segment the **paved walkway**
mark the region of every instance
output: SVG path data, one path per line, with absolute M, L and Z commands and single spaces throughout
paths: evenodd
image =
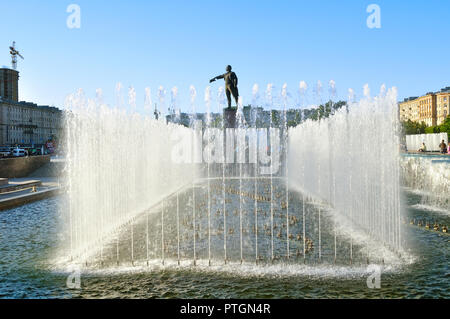
M 34 192 L 32 187 L 27 188 L 0 194 L 0 210 L 10 209 L 19 206 L 38 200 L 44 199 L 53 196 L 57 195 L 61 193 L 61 189 L 59 181 L 59 178 L 47 177 L 45 178 L 17 178 L 9 179 L 9 183 L 8 186 L 22 185 L 31 182 L 35 182 L 40 180 L 42 182 L 40 186 L 36 187 Z
M 34 180 L 38 180 L 42 182 L 42 186 L 48 187 L 52 187 L 59 186 L 59 183 L 60 179 L 56 177 L 36 177 L 28 178 L 30 177 L 26 177 L 24 178 L 10 178 L 9 181 L 10 184 L 28 182 L 26 181 Z
M 410 151 L 406 152 L 402 152 L 401 154 L 421 155 L 428 156 L 446 156 L 450 157 L 450 154 L 443 154 L 439 152 L 423 152 L 413 151 Z

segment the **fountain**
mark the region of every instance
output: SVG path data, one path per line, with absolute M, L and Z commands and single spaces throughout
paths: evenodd
M 223 88 L 219 88 L 217 99 L 218 112 L 212 112 L 213 94 L 208 86 L 205 91 L 205 117 L 197 113 L 196 88 L 190 87 L 190 122 L 188 126 L 167 122 L 166 117 L 176 111 L 178 88 L 171 89 L 171 106 L 166 111 L 164 87 L 158 88 L 160 118 L 151 117 L 151 90 L 145 89 L 145 115 L 136 111 L 136 90 L 129 88 L 129 111 L 122 108 L 121 85 L 117 86 L 117 108 L 110 108 L 103 104 L 103 99 L 86 99 L 82 91 L 68 97 L 66 106 L 68 194 L 69 234 L 67 259 L 94 267 L 127 264 L 135 266 L 139 264 L 154 265 L 157 260 L 163 268 L 169 264 L 194 266 L 252 262 L 258 265 L 276 263 L 301 264 L 351 264 L 394 260 L 402 252 L 403 246 L 400 225 L 402 210 L 400 203 L 396 101 L 395 88 L 372 99 L 365 88 L 366 97 L 358 102 L 348 101 L 347 107 L 337 110 L 329 117 L 315 121 L 310 119 L 290 128 L 288 110 L 291 96 L 285 83 L 281 91 L 282 111 L 274 112 L 274 85 L 268 84 L 266 91 L 266 102 L 269 112 L 254 108 L 246 115 L 241 98 L 233 120 L 223 111 L 224 101 Z M 306 83 L 302 81 L 299 87 L 301 108 L 305 108 Z M 259 85 L 253 86 L 253 104 L 259 104 Z M 335 96 L 335 83 L 330 81 L 330 102 Z M 319 81 L 316 90 L 318 102 L 321 98 L 322 85 Z
M 426 210 L 431 210 L 449 213 L 450 209 L 450 199 L 448 195 L 450 191 L 450 160 L 445 156 L 431 156 L 409 155 L 403 155 L 401 161 L 402 179 L 402 185 L 405 185 L 410 192 L 417 193 L 421 195 L 420 207 Z
M 290 149 L 290 159 L 304 165 L 294 165 L 290 168 L 292 184 L 302 192 L 330 205 L 336 222 L 343 218 L 347 219 L 356 227 L 362 229 L 372 237 L 397 252 L 401 251 L 402 243 L 400 227 L 401 215 L 399 188 L 399 172 L 398 161 L 399 157 L 398 138 L 396 134 L 397 119 L 395 115 L 396 97 L 396 90 L 390 90 L 386 96 L 379 96 L 373 99 L 368 96 L 357 104 L 349 102 L 348 109 L 340 109 L 331 117 L 318 122 L 309 120 L 290 131 L 290 145 L 299 145 Z M 366 242 L 368 259 L 372 249 Z M 334 239 L 334 256 L 336 257 L 336 239 Z M 351 261 L 352 247 L 349 252 Z M 323 186 L 333 186 L 327 189 Z M 322 221 L 318 215 L 318 222 Z M 321 243 L 319 238 L 319 250 Z M 319 227 L 319 237 L 321 232 Z

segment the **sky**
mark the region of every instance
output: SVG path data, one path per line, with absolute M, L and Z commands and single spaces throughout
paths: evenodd
M 374 96 L 382 85 L 398 87 L 399 100 L 409 96 L 417 96 L 450 85 L 450 40 L 450 0 L 409 1 L 379 0 L 314 1 L 186 0 L 175 1 L 101 0 L 17 0 L 0 2 L 0 17 L 0 66 L 11 66 L 8 46 L 14 41 L 25 59 L 17 61 L 20 74 L 19 99 L 63 108 L 66 96 L 82 87 L 87 97 L 95 98 L 97 88 L 102 88 L 105 102 L 112 105 L 117 101 L 115 89 L 118 82 L 122 83 L 125 96 L 129 87 L 135 87 L 138 107 L 144 103 L 145 87 L 151 87 L 152 102 L 156 102 L 159 85 L 165 87 L 167 104 L 174 85 L 178 88 L 177 106 L 183 111 L 190 110 L 189 93 L 190 84 L 196 87 L 198 110 L 204 108 L 204 90 L 210 84 L 214 99 L 223 80 L 209 84 L 209 79 L 224 72 L 226 65 L 231 64 L 239 79 L 239 88 L 244 104 L 252 103 L 252 87 L 257 82 L 262 97 L 268 83 L 273 83 L 276 97 L 280 94 L 283 84 L 287 84 L 291 104 L 297 104 L 299 81 L 308 83 L 307 103 L 315 103 L 315 87 L 318 80 L 323 84 L 322 99 L 329 99 L 328 82 L 333 79 L 336 83 L 336 99 L 347 99 L 349 88 L 354 88 L 357 97 L 362 97 L 364 84 L 368 83 Z M 365 10 L 372 3 L 380 7 L 380 28 L 368 28 L 367 19 L 371 14 Z M 67 6 L 77 4 L 80 9 L 80 28 L 69 28 Z

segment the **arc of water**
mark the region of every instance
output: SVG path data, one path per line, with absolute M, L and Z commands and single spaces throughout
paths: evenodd
M 334 263 L 336 263 L 337 257 L 337 222 L 335 218 L 334 223 Z M 335 199 L 336 195 L 336 178 L 334 174 L 333 175 L 333 197 L 334 207 L 336 207 Z
M 131 223 L 131 262 L 134 267 L 134 221 L 132 218 Z M 134 89 L 130 89 L 130 101 L 128 102 L 135 103 L 135 94 Z M 136 185 L 136 170 L 132 170 L 131 172 L 131 176 L 133 183 L 133 185 Z M 128 188 L 129 195 L 128 197 L 128 201 L 131 202 L 133 197 L 133 191 L 135 190 L 130 188 L 132 187 Z M 134 109 L 130 112 L 133 113 Z M 136 152 L 136 148 L 134 151 Z M 130 128 L 132 131 L 131 127 Z M 127 208 L 129 207 L 128 205 Z
M 179 211 L 179 192 L 177 191 L 176 195 L 176 199 L 177 209 L 176 207 L 177 215 L 177 253 L 177 264 L 180 265 L 180 230 Z
M 174 115 L 176 113 L 177 105 L 178 88 L 175 85 L 171 90 L 171 106 L 170 115 Z
M 224 244 L 224 262 L 226 265 L 227 261 L 227 241 L 226 222 L 226 201 L 225 182 L 225 149 L 223 151 L 223 156 L 222 173 L 223 197 L 223 218 Z M 225 137 L 225 128 L 224 130 L 224 139 Z M 224 146 L 225 147 L 225 143 Z
M 270 149 L 271 153 L 270 157 L 271 165 L 273 165 L 273 140 L 272 136 L 273 130 L 272 132 L 273 122 L 273 112 L 272 108 L 273 104 L 273 98 L 272 94 L 273 84 L 269 83 L 266 90 L 266 99 L 268 103 L 270 111 L 270 124 L 269 128 L 270 144 Z M 271 195 L 270 200 L 270 208 L 271 230 L 271 259 L 273 263 L 274 257 L 274 236 L 273 232 L 274 232 L 273 197 L 273 169 L 271 169 L 270 176 L 270 191 Z
M 302 160 L 302 185 L 303 189 L 302 194 L 302 228 L 303 250 L 303 262 L 306 263 L 306 211 L 305 213 L 306 207 L 306 197 L 305 192 L 306 190 L 305 185 L 306 187 L 305 180 L 305 162 L 306 161 Z M 301 81 L 299 85 L 299 89 L 301 97 L 305 95 L 307 89 L 307 85 L 305 81 Z M 301 106 L 303 107 L 304 103 L 304 99 L 305 98 L 301 99 Z M 305 140 L 305 137 L 303 136 L 302 140 Z M 302 131 L 302 135 L 304 134 Z
M 118 82 L 116 85 L 115 91 L 116 95 L 116 108 L 120 109 L 121 108 L 123 104 L 122 89 L 123 88 L 122 83 Z
M 222 143 L 222 188 L 223 210 L 223 229 L 224 247 L 223 245 L 224 251 L 224 263 L 227 264 L 227 248 L 226 241 L 227 243 L 226 222 L 226 205 L 225 176 L 226 154 L 225 150 L 226 146 L 226 136 L 225 119 L 222 113 L 222 128 L 223 132 L 222 137 L 223 138 Z M 218 92 L 218 101 L 219 111 L 223 112 L 222 107 L 224 103 L 224 91 L 223 87 L 219 87 Z
M 195 189 L 195 162 L 193 158 L 192 160 L 193 168 L 192 173 L 193 171 L 192 189 L 193 207 L 192 205 L 193 223 L 193 261 L 194 267 L 196 264 L 196 210 Z M 195 121 L 196 117 L 195 104 L 196 95 L 197 95 L 195 87 L 192 84 L 190 87 L 190 93 L 192 112 L 193 113 L 192 124 L 195 131 Z M 195 134 L 193 131 L 193 138 L 195 141 Z
M 135 91 L 134 87 L 130 86 L 129 88 L 128 95 L 128 103 L 131 109 L 131 113 L 135 112 L 136 110 L 136 89 Z
M 131 264 L 134 265 L 134 226 L 132 221 L 131 224 Z
M 401 223 L 401 204 L 399 192 L 399 183 L 397 183 L 396 186 L 396 203 L 397 215 L 398 235 L 399 238 L 398 239 L 399 246 L 398 247 L 398 254 L 401 255 L 402 242 Z M 398 167 L 396 169 L 396 180 L 399 181 L 400 179 L 400 173 Z
M 240 262 L 242 265 L 243 259 L 243 239 L 242 218 L 242 164 L 240 160 L 239 165 L 239 213 L 240 235 Z M 238 124 L 239 130 L 241 130 L 243 125 L 243 121 L 242 104 L 242 99 L 243 98 L 239 97 L 238 110 Z M 244 138 L 244 145 L 239 145 L 239 149 L 241 152 L 241 149 L 245 149 L 245 136 Z
M 300 81 L 299 86 L 299 95 L 300 101 L 299 101 L 301 106 L 303 107 L 305 104 L 305 97 L 307 90 L 308 86 L 306 82 L 304 81 Z
M 161 241 L 162 265 L 166 264 L 165 263 L 165 259 L 164 242 L 164 200 L 162 200 L 161 218 Z
M 147 267 L 149 264 L 149 212 L 147 212 L 146 217 L 146 259 Z
M 211 266 L 211 199 L 210 188 L 211 190 L 210 181 L 210 162 L 211 156 L 208 151 L 207 157 L 208 155 L 207 162 L 207 179 L 208 195 L 207 193 L 208 201 L 208 265 Z M 208 86 L 205 90 L 205 100 L 207 111 L 207 143 L 210 143 L 210 131 L 211 121 L 210 116 L 211 118 L 210 106 L 211 102 L 210 97 L 210 87 Z
M 290 241 L 289 234 L 290 236 L 289 229 L 289 191 L 288 178 L 287 157 L 286 159 L 286 203 L 286 225 L 287 241 L 286 239 L 287 245 L 287 257 L 289 260 L 290 256 Z
M 379 224 L 379 226 L 378 233 L 381 234 L 381 237 L 384 242 L 386 238 L 385 228 L 386 222 L 386 217 L 384 213 L 381 217 L 381 224 Z M 386 173 L 385 169 L 385 165 L 383 165 L 381 171 L 381 180 L 385 180 Z M 379 206 L 378 210 L 386 211 L 385 207 L 384 206 L 385 204 L 386 203 L 382 202 L 377 204 L 379 204 Z M 383 142 L 380 150 L 380 154 L 385 154 L 386 152 L 384 143 Z M 380 189 L 381 197 L 385 197 L 385 189 L 384 187 Z M 383 129 L 381 139 L 384 140 L 385 138 L 385 132 Z M 384 263 L 384 252 L 382 259 Z M 382 95 L 382 93 L 379 94 Z M 383 161 L 384 163 L 384 158 Z
M 353 236 L 350 236 L 350 264 L 353 264 Z M 349 189 L 351 195 L 352 187 L 352 177 L 350 174 L 349 181 Z M 353 208 L 351 205 L 350 210 L 350 219 L 352 223 L 354 222 L 353 219 Z M 351 159 L 350 162 L 351 164 Z
M 208 264 L 210 267 L 211 263 L 211 207 L 210 188 L 210 168 L 208 163 L 208 169 L 207 167 L 208 173 Z
M 395 197 L 396 210 L 397 215 L 396 217 L 397 221 L 397 225 L 398 241 L 397 253 L 401 256 L 402 242 L 402 231 L 401 226 L 402 210 L 400 196 L 400 171 L 398 161 L 394 163 L 395 181 L 394 185 L 395 189 L 394 195 Z M 392 118 L 394 123 L 393 124 L 394 129 L 393 132 L 395 143 L 395 145 L 400 145 L 399 134 L 398 135 L 399 128 L 399 124 L 395 115 Z M 397 89 L 394 87 L 388 91 L 388 94 L 391 95 L 397 96 Z M 398 159 L 399 156 L 399 149 L 400 148 L 396 147 L 395 152 Z M 391 111 L 395 114 L 395 107 L 393 107 Z
M 288 96 L 287 89 L 287 85 L 286 82 L 283 86 L 282 93 L 284 103 L 284 140 L 285 162 L 285 189 L 286 195 L 285 193 L 286 207 L 286 232 L 287 258 L 290 259 L 290 249 L 289 228 L 289 186 L 288 163 L 288 129 L 287 120 L 288 122 L 287 115 L 288 117 L 287 110 L 287 100 Z
M 151 116 L 152 112 L 152 106 L 151 91 L 150 87 L 146 87 L 145 90 L 144 107 L 144 111 L 147 116 Z
M 336 208 L 336 177 L 334 171 L 334 164 L 332 160 L 333 156 L 333 152 L 334 148 L 329 147 L 330 157 L 329 161 L 330 165 L 331 185 L 332 189 L 332 193 L 330 196 L 335 215 L 337 213 Z M 334 80 L 330 80 L 329 83 L 330 107 L 330 111 L 331 115 L 334 115 L 333 104 L 333 100 L 336 94 L 336 85 Z M 334 263 L 336 263 L 337 257 L 337 222 L 335 217 L 333 222 L 334 234 Z M 334 145 L 333 136 L 331 133 L 332 129 L 332 123 L 331 119 L 327 122 L 329 123 L 328 130 L 329 130 L 328 134 L 329 138 L 329 145 Z
M 116 264 L 119 265 L 119 238 L 120 234 L 118 230 L 117 234 L 116 243 Z
M 193 259 L 194 267 L 196 264 L 196 209 L 195 190 L 195 183 L 193 179 L 193 189 L 192 193 L 193 199 L 193 212 L 192 210 L 193 216 Z M 195 177 L 195 172 L 194 174 L 194 179 Z
M 353 160 L 349 150 L 352 150 L 352 140 L 350 136 L 349 110 L 350 105 L 354 96 L 353 88 L 348 90 L 349 94 L 346 109 L 345 116 L 346 122 L 345 120 L 346 130 L 346 139 L 348 142 L 347 154 L 348 156 L 348 170 L 351 171 L 352 163 Z M 350 265 L 354 264 L 353 263 L 353 236 L 350 236 Z M 353 180 L 352 177 L 352 173 L 349 176 L 349 194 L 352 194 L 352 190 L 353 186 L 352 184 Z M 353 208 L 353 202 L 350 206 L 350 219 L 351 223 L 354 223 Z
M 365 174 L 364 183 L 365 183 L 364 187 L 365 187 L 366 198 L 365 200 L 367 204 L 369 201 L 368 195 L 369 189 L 369 182 L 368 173 L 366 170 Z M 369 264 L 370 260 L 370 254 L 369 241 L 369 237 L 367 237 L 366 244 L 367 264 Z M 368 232 L 370 235 L 371 231 L 369 219 L 369 213 L 367 210 L 365 214 L 365 225 L 369 225 L 365 227 L 369 227 Z
M 271 196 L 270 200 L 271 200 L 270 204 L 271 220 L 271 256 L 272 262 L 274 259 L 274 221 L 273 202 L 273 170 L 271 170 L 270 179 L 270 188 Z M 273 156 L 272 131 L 270 135 L 271 143 L 271 165 L 273 165 Z M 272 121 L 272 115 L 271 117 L 271 123 Z M 272 122 L 271 125 L 272 127 Z
M 320 203 L 319 201 L 318 212 L 318 230 L 319 228 L 318 235 L 318 257 L 320 263 L 321 261 L 322 254 L 321 239 L 321 210 Z M 316 91 L 318 104 L 320 107 L 322 100 L 321 96 L 322 88 L 322 84 L 320 80 L 318 80 L 316 86 Z M 318 183 L 318 189 L 319 195 L 321 192 L 321 179 L 319 174 Z M 318 173 L 319 171 L 320 173 L 321 169 L 320 161 L 318 163 Z M 320 114 L 319 117 L 320 119 Z
M 321 209 L 320 204 L 319 202 L 318 209 L 318 259 L 320 263 L 321 261 Z M 319 175 L 318 182 L 318 190 L 320 194 L 321 184 L 320 177 Z M 318 172 L 322 171 L 321 170 L 320 160 L 318 163 Z
M 165 122 L 166 120 L 166 119 L 165 115 L 169 115 L 168 114 L 165 103 L 165 97 L 166 91 L 162 85 L 158 87 L 158 97 L 160 105 L 160 110 L 162 117 L 161 115 L 161 120 Z
M 72 201 L 70 201 L 69 208 L 69 212 L 70 236 L 70 261 L 73 261 L 73 236 L 74 238 L 73 231 L 73 224 L 72 207 Z M 70 185 L 69 188 L 70 190 Z
M 303 186 L 302 199 L 302 219 L 303 247 L 303 258 L 305 263 L 306 261 L 306 231 L 305 204 L 305 199 L 306 201 L 305 194 L 305 164 L 303 163 L 302 167 L 303 177 L 302 175 L 303 183 L 302 181 Z
M 239 212 L 240 233 L 240 261 L 241 265 L 243 261 L 243 238 L 242 234 L 243 230 L 242 223 L 242 163 L 240 163 L 239 166 Z
M 255 109 L 254 122 L 255 131 L 254 140 L 254 155 L 255 159 L 254 174 L 254 204 L 255 226 L 255 263 L 259 262 L 258 261 L 258 216 L 257 212 L 258 206 L 257 201 L 258 179 L 258 159 L 257 155 L 258 143 L 257 118 L 258 115 L 256 110 Z M 255 94 L 255 105 L 257 98 L 257 94 Z
M 103 265 L 103 242 L 104 238 L 102 237 L 100 240 L 100 247 L 101 245 L 100 251 L 100 255 L 101 265 Z M 104 222 L 103 211 L 102 209 L 100 213 L 101 221 L 101 231 L 103 235 L 104 233 Z
M 339 213 L 351 215 L 350 219 L 355 218 L 357 223 L 367 232 L 369 236 L 384 240 L 397 251 L 400 252 L 402 245 L 401 222 L 401 211 L 400 200 L 397 194 L 399 191 L 398 185 L 392 184 L 388 185 L 389 189 L 384 189 L 387 194 L 391 193 L 390 197 L 391 203 L 386 202 L 378 203 L 375 199 L 378 197 L 385 198 L 383 191 L 378 184 L 372 183 L 372 179 L 378 170 L 369 170 L 366 173 L 360 164 L 355 166 L 359 166 L 358 171 L 352 172 L 343 178 L 334 165 L 329 168 L 329 173 L 325 170 L 325 174 L 320 174 L 318 182 L 319 184 L 317 192 L 318 209 L 319 245 L 319 261 L 322 257 L 322 244 L 324 245 L 323 254 L 326 261 L 331 253 L 330 245 L 331 241 L 326 233 L 321 234 L 321 224 L 327 227 L 328 223 L 326 219 L 327 215 L 321 213 L 322 208 L 320 204 L 326 200 L 336 209 L 342 205 L 345 207 L 349 207 L 350 211 L 346 211 L 340 210 Z M 291 173 L 289 177 L 289 171 L 293 171 L 293 167 L 288 165 L 290 161 L 288 152 L 295 151 L 295 148 L 288 149 L 288 140 L 293 138 L 294 129 L 288 130 L 288 119 L 287 106 L 285 102 L 285 126 L 286 180 L 286 234 L 287 238 L 286 243 L 287 256 L 290 257 L 291 250 L 290 247 L 294 247 L 294 242 L 290 243 L 289 236 L 292 236 L 289 231 L 293 231 L 296 227 L 290 227 L 289 218 L 296 213 L 295 208 L 289 206 L 289 196 L 293 196 L 289 192 L 289 182 L 288 178 L 293 178 Z M 73 250 L 75 245 L 81 246 L 81 250 L 88 256 L 88 248 L 92 248 L 94 244 L 88 243 L 90 246 L 84 249 L 83 242 L 87 242 L 92 241 L 93 234 L 81 231 L 83 227 L 88 227 L 88 232 L 94 232 L 96 226 L 89 225 L 87 218 L 90 215 L 80 214 L 74 216 L 70 216 L 71 250 Z M 126 191 L 123 203 L 111 205 L 112 207 L 104 206 L 105 210 L 101 210 L 96 217 L 96 225 L 104 232 L 106 217 L 109 210 L 113 211 L 117 211 L 118 220 L 123 221 L 128 221 L 130 214 L 127 209 L 132 208 L 132 202 L 135 197 L 136 189 L 131 189 Z M 271 185 L 270 193 L 271 199 L 270 210 L 271 208 L 271 253 L 272 259 L 278 259 L 280 246 L 284 252 L 284 245 L 274 237 L 274 230 L 278 232 L 277 225 L 282 219 L 278 219 L 277 209 L 278 205 L 273 196 L 279 197 L 277 182 L 273 183 L 274 173 L 271 173 L 270 179 Z M 245 190 L 247 183 L 244 178 L 247 172 L 240 162 L 239 171 L 239 190 L 240 248 L 241 261 L 244 259 L 246 246 L 246 242 L 244 237 L 247 225 L 245 218 L 245 205 L 246 201 L 244 197 L 247 196 Z M 195 197 L 199 196 L 198 191 L 195 186 L 199 187 L 198 183 L 193 182 L 193 197 L 194 260 L 194 264 L 197 256 L 196 247 L 204 247 L 199 243 L 202 243 L 198 236 L 204 228 L 204 223 L 200 217 L 201 202 Z M 171 229 L 170 221 L 164 207 L 168 204 L 163 202 L 161 213 L 161 253 L 163 265 L 165 259 L 165 255 L 169 255 L 171 248 L 170 244 L 172 241 L 165 234 L 165 229 L 168 229 L 168 235 Z M 208 260 L 211 262 L 214 251 L 212 244 L 214 241 L 214 231 L 211 239 L 211 227 L 214 227 L 214 217 L 211 221 L 211 207 L 214 207 L 214 199 L 211 199 L 211 169 L 215 169 L 208 163 Z M 127 224 L 125 229 L 130 237 L 131 231 L 131 244 L 126 243 L 126 246 L 131 247 L 131 262 L 134 263 L 134 259 L 138 257 L 140 236 L 136 236 L 134 233 L 138 234 L 138 227 L 134 227 L 134 223 L 132 221 L 129 229 Z M 343 198 L 339 196 L 344 189 L 336 188 L 336 183 L 340 184 L 343 181 L 349 183 L 347 189 L 349 192 L 361 189 L 362 199 L 360 203 L 353 196 L 351 199 Z M 353 254 L 357 252 L 367 254 L 367 259 L 374 258 L 378 258 L 374 251 L 370 251 L 372 242 L 368 240 L 366 244 L 367 250 L 363 249 L 354 249 L 353 244 L 354 238 L 350 237 L 350 263 L 353 263 Z M 384 176 L 395 175 L 399 174 L 398 168 L 393 162 L 389 162 L 389 158 L 381 159 L 390 165 L 379 166 L 387 171 L 380 171 L 381 176 L 380 180 L 384 181 Z M 303 250 L 305 259 L 307 249 L 306 242 L 306 223 L 307 197 L 304 193 L 303 196 L 302 211 L 303 215 L 303 233 L 304 237 Z M 158 242 L 149 244 L 149 217 L 147 214 L 146 235 L 146 244 L 147 263 L 154 254 L 152 247 L 158 247 Z M 254 202 L 255 224 L 255 258 L 257 263 L 260 256 L 258 256 L 258 203 L 256 199 Z M 227 258 L 227 234 L 231 234 L 226 231 L 227 225 L 225 189 L 223 186 L 224 210 L 224 249 L 225 261 Z M 335 218 L 333 222 L 334 228 L 334 262 L 336 263 L 338 253 L 337 222 Z M 126 164 L 120 163 L 120 170 L 125 171 L 124 175 L 128 174 L 138 182 L 139 176 L 135 175 L 132 169 L 126 169 Z M 104 255 L 107 251 L 105 246 L 103 246 L 103 238 L 98 237 L 97 242 L 101 245 L 94 248 L 100 248 L 100 258 L 103 262 Z M 335 119 L 330 119 L 330 124 L 329 131 L 339 128 L 342 123 Z M 319 157 L 319 161 L 314 166 L 318 165 L 319 171 L 327 167 L 327 162 L 324 157 Z M 183 252 L 180 247 L 179 222 L 177 219 L 177 236 L 178 246 L 177 251 L 178 259 L 180 259 L 180 250 L 182 254 Z M 257 176 L 258 170 L 257 165 L 255 165 L 255 177 L 254 184 L 256 197 L 258 194 L 258 180 Z M 118 263 L 119 261 L 119 246 L 121 239 L 118 232 L 116 243 L 116 257 Z M 349 159 L 348 165 L 355 164 L 359 164 L 361 160 L 354 156 Z M 352 151 L 354 142 L 351 139 L 345 147 L 346 152 Z M 328 144 L 335 144 L 341 137 L 331 137 Z M 222 181 L 224 186 L 225 180 L 225 163 L 222 167 Z M 129 257 L 128 252 L 124 254 L 121 252 L 123 258 L 122 261 L 126 261 Z M 374 106 L 362 106 L 371 111 L 376 111 Z M 337 157 L 337 152 L 331 152 L 330 157 L 333 159 Z M 378 212 L 383 210 L 385 204 L 386 206 L 384 215 L 378 215 Z M 332 191 L 328 194 L 328 181 L 332 187 Z M 391 151 L 388 144 L 384 151 L 387 153 Z M 275 118 L 271 118 L 271 127 L 274 126 Z M 114 189 L 110 189 L 110 194 L 117 194 Z M 303 166 L 303 176 L 308 174 Z M 134 245 L 134 240 L 135 236 L 139 245 Z M 369 158 L 369 163 L 372 164 L 376 161 Z M 392 135 L 380 138 L 383 141 Z M 274 157 L 273 152 L 271 152 L 271 161 Z M 364 152 L 368 149 L 362 149 L 358 152 Z M 77 203 L 71 203 L 76 209 Z M 254 143 L 257 147 L 257 136 Z M 375 194 L 380 196 L 372 196 L 369 194 Z M 229 221 L 233 227 L 234 222 Z M 132 132 L 132 128 L 126 128 Z M 195 216 L 198 210 L 199 216 Z M 134 252 L 134 246 L 138 247 Z M 340 256 L 340 259 L 348 257 Z M 210 131 L 208 129 L 208 140 Z M 198 208 L 195 201 L 199 203 Z M 169 241 L 164 240 L 166 236 Z M 76 232 L 79 232 L 79 239 Z M 352 119 L 347 117 L 347 121 Z M 280 175 L 275 175 L 277 179 Z M 329 200 L 324 197 L 329 196 Z M 385 223 L 387 227 L 383 229 Z M 346 244 L 342 241 L 342 246 Z M 224 158 L 226 152 L 223 152 Z M 316 188 L 317 184 L 312 186 Z M 71 251 L 71 255 L 75 252 Z M 112 254 L 114 259 L 114 251 Z
M 73 205 L 73 201 L 74 200 L 69 200 L 69 217 L 70 237 L 70 261 L 73 262 L 74 244 L 74 226 Z M 76 154 L 73 149 L 72 143 L 67 143 L 67 150 L 68 158 L 72 158 L 72 156 Z M 74 97 L 73 95 L 69 95 L 65 106 L 69 109 L 73 105 L 73 101 Z M 69 117 L 65 117 L 65 124 L 72 132 L 72 123 L 69 119 Z M 67 163 L 69 172 L 72 170 L 72 161 L 69 160 Z M 70 178 L 68 184 L 68 189 L 71 190 L 73 186 Z M 69 191 L 69 199 L 70 199 L 71 193 Z

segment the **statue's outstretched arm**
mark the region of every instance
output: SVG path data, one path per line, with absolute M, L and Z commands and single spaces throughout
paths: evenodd
M 217 76 L 211 79 L 210 82 L 210 83 L 215 81 L 215 80 L 224 78 L 224 74 Z

